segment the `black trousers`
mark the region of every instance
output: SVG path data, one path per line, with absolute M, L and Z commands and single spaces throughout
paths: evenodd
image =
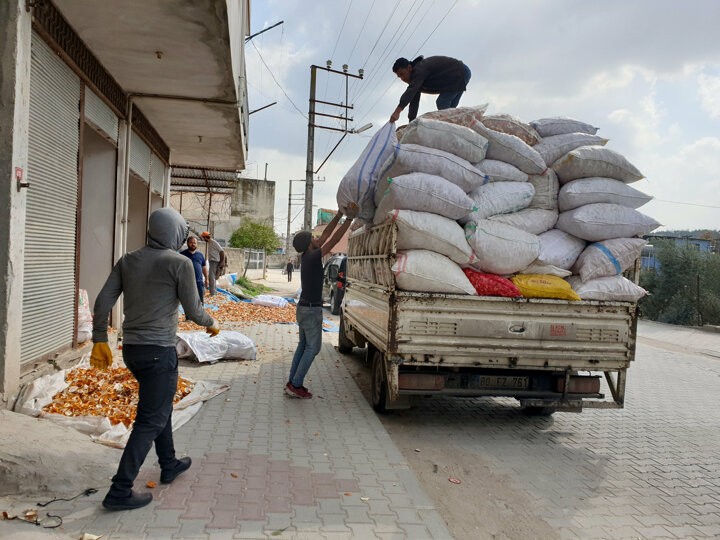
M 141 467 L 154 442 L 156 451 L 161 469 L 172 468 L 176 463 L 171 421 L 173 398 L 177 390 L 178 374 L 178 362 L 175 347 L 124 344 L 123 357 L 125 364 L 139 382 L 139 398 L 136 417 L 130 436 L 121 458 L 116 475 L 112 479 L 112 484 L 109 494 L 119 497 L 128 496 Z

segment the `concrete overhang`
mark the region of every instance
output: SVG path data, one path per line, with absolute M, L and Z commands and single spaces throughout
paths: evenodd
M 247 148 L 247 101 L 244 53 L 244 38 L 249 32 L 249 0 L 124 0 L 120 2 L 89 0 L 54 0 L 55 5 L 93 54 L 124 90 L 133 96 L 133 100 L 169 147 L 171 164 L 244 170 Z

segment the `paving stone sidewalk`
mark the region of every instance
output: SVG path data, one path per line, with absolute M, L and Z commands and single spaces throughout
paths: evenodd
M 152 505 L 129 512 L 107 512 L 99 506 L 107 486 L 94 496 L 52 504 L 52 513 L 63 515 L 64 525 L 53 533 L 78 538 L 86 532 L 109 538 L 195 539 L 256 538 L 359 539 L 452 538 L 445 523 L 361 393 L 333 346 L 336 336 L 325 333 L 322 350 L 305 381 L 314 396 L 310 401 L 285 397 L 283 390 L 297 338 L 296 325 L 261 325 L 239 329 L 257 341 L 260 360 L 253 362 L 222 361 L 214 365 L 181 364 L 181 375 L 192 379 L 231 384 L 230 390 L 205 403 L 198 414 L 174 434 L 178 453 L 192 456 L 194 466 L 170 486 L 159 485 L 159 469 L 152 450 L 141 472 L 135 487 L 143 491 L 148 480 L 158 481 Z

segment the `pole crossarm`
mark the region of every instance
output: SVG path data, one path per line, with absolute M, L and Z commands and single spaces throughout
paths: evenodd
M 319 100 L 315 99 L 316 100 L 310 100 L 315 103 L 319 103 L 334 106 L 341 108 L 350 109 L 354 109 L 354 105 L 347 105 L 340 103 L 336 103 Z

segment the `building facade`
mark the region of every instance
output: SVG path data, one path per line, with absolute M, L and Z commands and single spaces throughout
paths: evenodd
M 0 186 L 0 395 L 6 403 L 13 398 L 23 380 L 56 355 L 77 346 L 78 295 L 81 288 L 87 291 L 91 305 L 114 263 L 122 254 L 145 245 L 147 218 L 154 209 L 169 205 L 171 169 L 175 164 L 243 169 L 247 153 L 248 122 L 243 38 L 249 34 L 250 0 L 211 0 L 197 4 L 176 0 L 101 2 L 90 0 L 7 0 L 0 4 L 0 174 L 6 179 Z M 119 325 L 123 306 L 120 301 L 113 312 L 113 325 Z

